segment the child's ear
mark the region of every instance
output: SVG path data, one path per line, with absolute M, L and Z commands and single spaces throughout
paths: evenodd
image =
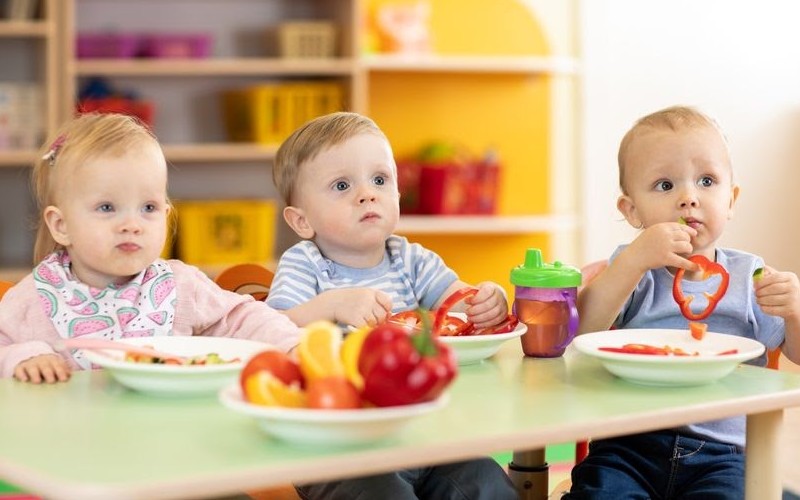
M 635 206 L 631 198 L 626 195 L 621 195 L 617 201 L 617 207 L 630 225 L 635 228 L 640 229 L 643 227 L 643 223 L 638 217 Z
M 69 245 L 70 241 L 65 221 L 62 212 L 56 206 L 47 206 L 43 213 L 43 218 L 44 222 L 47 226 L 50 233 L 54 240 L 59 244 L 65 247 Z
M 731 197 L 729 205 L 728 215 L 728 219 L 732 219 L 734 212 L 734 207 L 737 200 L 740 192 L 740 188 L 737 184 L 732 187 Z
M 283 215 L 285 220 L 291 229 L 300 237 L 304 239 L 310 239 L 314 237 L 315 233 L 302 209 L 291 206 L 286 206 L 283 211 Z

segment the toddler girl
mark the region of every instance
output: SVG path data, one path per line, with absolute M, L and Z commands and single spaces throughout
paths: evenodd
M 68 380 L 71 370 L 92 368 L 79 351 L 56 351 L 61 339 L 79 336 L 108 339 L 163 335 L 228 336 L 266 341 L 286 352 L 298 343 L 299 329 L 287 317 L 251 297 L 223 290 L 196 268 L 177 261 L 158 258 L 166 241 L 168 215 L 171 208 L 167 195 L 167 164 L 156 137 L 132 117 L 113 114 L 85 114 L 65 124 L 43 151 L 32 172 L 32 182 L 40 217 L 33 259 L 38 263 L 32 272 L 6 293 L 0 305 L 0 377 L 13 376 L 20 380 L 35 383 Z

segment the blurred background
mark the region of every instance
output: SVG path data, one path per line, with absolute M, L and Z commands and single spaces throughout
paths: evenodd
M 26 182 L 36 151 L 58 124 L 77 111 L 120 111 L 135 114 L 155 129 L 170 163 L 170 191 L 178 209 L 177 229 L 164 255 L 182 258 L 213 274 L 233 262 L 254 261 L 271 264 L 295 239 L 282 221 L 269 170 L 277 145 L 293 128 L 312 117 L 341 108 L 371 115 L 389 136 L 398 162 L 403 216 L 398 232 L 437 250 L 466 281 L 494 280 L 507 285 L 509 269 L 522 261 L 525 247 L 541 247 L 546 261 L 558 260 L 578 266 L 609 256 L 616 246 L 636 236 L 615 209 L 617 194 L 616 151 L 622 135 L 639 116 L 676 103 L 698 106 L 717 118 L 730 140 L 741 197 L 722 244 L 761 254 L 774 267 L 800 272 L 794 221 L 800 202 L 793 192 L 797 183 L 800 34 L 796 27 L 800 5 L 790 0 L 641 2 L 634 0 L 228 0 L 1 0 L 0 11 L 0 278 L 17 279 L 29 270 L 35 213 Z

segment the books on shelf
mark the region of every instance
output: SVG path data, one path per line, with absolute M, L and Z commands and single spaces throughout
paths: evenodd
M 41 84 L 0 82 L 0 150 L 16 150 L 35 149 L 40 146 L 44 135 L 44 110 Z
M 39 0 L 0 0 L 0 5 L 2 5 L 2 18 L 9 20 L 30 20 L 37 17 L 39 8 Z

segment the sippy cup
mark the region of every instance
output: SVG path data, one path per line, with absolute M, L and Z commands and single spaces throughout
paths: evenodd
M 527 331 L 521 337 L 522 350 L 526 356 L 550 358 L 561 356 L 576 334 L 579 321 L 576 302 L 577 296 L 577 287 L 582 283 L 580 270 L 557 261 L 552 264 L 542 263 L 541 250 L 529 247 L 526 252 L 524 264 L 511 269 L 510 281 L 515 287 L 515 295 L 513 311 L 520 321 L 527 325 Z

